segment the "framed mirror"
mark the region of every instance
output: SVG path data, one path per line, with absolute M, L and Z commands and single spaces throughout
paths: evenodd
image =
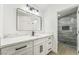
M 16 30 L 19 31 L 38 31 L 42 30 L 42 18 L 39 16 L 33 14 L 25 11 L 19 8 L 17 8 L 16 13 Z

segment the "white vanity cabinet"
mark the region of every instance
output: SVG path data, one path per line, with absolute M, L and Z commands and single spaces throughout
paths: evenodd
M 15 55 L 32 55 L 33 53 L 33 42 L 31 41 L 29 42 L 27 42 L 19 44 L 15 46 Z
M 2 48 L 1 50 L 1 54 L 4 55 L 33 55 L 33 42 L 31 41 L 29 42 L 27 42 L 19 43 L 15 45 L 8 47 Z
M 34 47 L 34 55 L 45 55 L 45 42 L 43 42 L 39 44 L 35 46 Z
M 46 54 L 47 54 L 51 51 L 53 50 L 53 36 L 49 36 L 45 42 L 46 44 Z
M 46 37 L 42 37 L 31 40 L 23 42 L 13 44 L 5 47 L 1 48 L 1 54 L 4 55 L 45 55 L 49 53 L 51 50 L 52 52 L 53 44 L 53 36 L 44 36 Z
M 53 41 L 53 37 L 51 36 L 43 38 L 42 38 L 35 41 L 34 42 L 34 54 L 37 55 L 45 55 L 49 53 L 51 50 L 52 52 L 53 43 L 52 45 Z
M 46 53 L 45 48 L 45 38 L 41 38 L 39 39 L 34 41 L 34 55 L 45 55 L 45 51 Z
M 15 50 L 13 46 L 9 47 L 6 47 L 1 49 L 1 55 L 13 55 L 15 52 Z

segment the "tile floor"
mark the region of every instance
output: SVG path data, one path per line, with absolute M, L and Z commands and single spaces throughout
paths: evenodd
M 57 44 L 59 45 L 58 48 L 58 53 L 56 54 L 55 53 L 51 51 L 48 55 L 73 55 L 77 55 L 77 52 L 76 47 L 75 47 L 62 43 Z

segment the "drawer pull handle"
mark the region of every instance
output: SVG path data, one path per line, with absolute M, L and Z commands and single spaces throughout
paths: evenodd
M 49 48 L 48 51 L 52 49 L 50 48 Z
M 28 46 L 23 46 L 15 49 L 18 50 L 19 50 L 23 48 L 26 48 Z
M 43 45 L 41 45 L 40 48 L 40 53 L 44 52 L 43 51 Z

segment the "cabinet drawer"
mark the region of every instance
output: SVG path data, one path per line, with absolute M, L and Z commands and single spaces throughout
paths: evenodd
M 14 47 L 7 47 L 2 49 L 1 50 L 1 54 L 4 55 L 11 55 L 15 53 Z
M 14 55 L 33 55 L 33 48 L 31 46 L 30 48 L 24 49 L 17 51 L 16 51 Z
M 31 52 L 32 54 L 33 50 L 32 52 L 33 48 L 33 42 L 31 41 L 29 42 L 21 43 L 16 45 L 15 48 L 15 55 L 27 55 L 28 51 L 30 51 L 29 54 Z
M 25 49 L 32 47 L 33 46 L 33 42 L 31 41 L 29 42 L 19 43 L 15 45 L 8 47 L 2 48 L 1 50 L 1 54 L 8 55 L 16 54 L 16 52 L 25 51 L 27 50 Z
M 45 47 L 46 45 L 46 54 L 47 54 L 52 50 L 53 46 L 53 37 L 51 36 L 49 36 L 45 42 L 46 43 Z
M 54 44 L 52 43 L 54 42 L 50 39 L 51 40 L 47 40 L 47 44 L 50 45 Z
M 20 55 L 33 55 L 33 52 L 29 51 L 27 52 L 26 52 Z
M 39 38 L 41 39 L 34 40 L 34 45 L 35 45 L 39 44 L 43 42 L 48 38 Z
M 47 54 L 51 51 L 53 47 L 52 40 L 48 40 L 47 42 L 46 40 L 46 54 Z
M 50 36 L 46 39 L 50 40 L 53 40 L 53 36 Z
M 28 41 L 30 42 L 20 43 L 14 46 L 15 48 L 15 50 L 22 50 L 20 49 L 28 48 L 33 46 L 33 42 L 32 41 Z
M 47 41 L 46 39 L 46 44 L 48 47 L 53 45 L 53 39 L 52 41 L 51 37 L 48 37 Z

